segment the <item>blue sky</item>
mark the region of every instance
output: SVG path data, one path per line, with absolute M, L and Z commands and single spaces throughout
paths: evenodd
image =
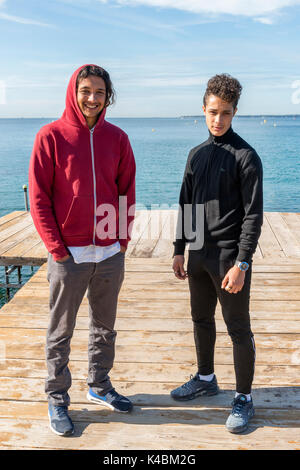
M 225 0 L 63 0 L 0 0 L 0 117 L 58 117 L 63 113 L 66 87 L 73 70 L 85 63 L 97 63 L 109 71 L 117 93 L 117 102 L 109 111 L 110 117 L 167 117 L 201 114 L 202 98 L 207 80 L 216 73 L 229 73 L 239 79 L 243 86 L 243 92 L 239 107 L 239 114 L 300 114 L 300 0 Z

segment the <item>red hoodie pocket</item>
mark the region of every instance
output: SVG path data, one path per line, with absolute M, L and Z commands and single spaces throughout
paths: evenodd
M 71 203 L 68 213 L 64 222 L 62 225 L 62 235 L 70 237 L 88 237 L 92 234 L 93 230 L 94 218 L 94 203 L 93 196 L 74 196 Z

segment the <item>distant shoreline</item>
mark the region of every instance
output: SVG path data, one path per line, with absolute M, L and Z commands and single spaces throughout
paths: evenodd
M 108 119 L 201 119 L 201 118 L 205 119 L 205 115 L 185 115 L 181 116 L 175 116 L 159 117 L 155 116 L 151 117 L 118 117 L 114 116 L 114 117 L 109 116 Z M 300 114 L 272 114 L 268 114 L 246 115 L 239 114 L 234 117 L 236 118 L 262 118 L 266 117 L 273 118 L 271 117 L 278 118 L 296 118 L 300 117 Z M 62 116 L 54 117 L 46 117 L 0 117 L 0 120 L 15 120 L 20 119 L 18 120 L 32 119 L 41 120 L 39 119 L 56 120 Z

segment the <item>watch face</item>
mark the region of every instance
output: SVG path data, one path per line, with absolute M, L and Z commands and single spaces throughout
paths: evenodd
M 240 268 L 243 270 L 247 270 L 248 266 L 248 263 L 244 262 L 241 262 L 240 264 Z

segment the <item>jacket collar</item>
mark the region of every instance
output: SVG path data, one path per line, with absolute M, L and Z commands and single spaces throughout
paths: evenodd
M 226 143 L 230 142 L 234 134 L 232 127 L 230 127 L 226 133 L 221 136 L 214 136 L 209 130 L 209 139 L 208 137 L 209 142 L 218 143 Z

